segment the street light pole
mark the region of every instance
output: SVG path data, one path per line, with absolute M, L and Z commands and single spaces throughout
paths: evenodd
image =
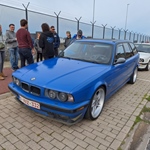
M 128 12 L 128 8 L 130 4 L 127 4 L 126 15 L 125 25 L 125 29 L 126 31 L 127 24 Z
M 93 0 L 93 24 L 95 20 L 95 0 Z

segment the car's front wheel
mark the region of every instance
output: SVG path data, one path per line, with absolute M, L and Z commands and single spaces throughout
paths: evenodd
M 105 91 L 104 87 L 99 87 L 95 92 L 88 107 L 85 117 L 88 119 L 93 120 L 97 119 L 102 111 L 104 105 L 105 99 Z
M 138 68 L 136 67 L 132 75 L 131 75 L 129 83 L 134 84 L 136 81 L 138 72 Z
M 150 61 L 149 61 L 145 69 L 147 71 L 149 71 L 150 69 Z

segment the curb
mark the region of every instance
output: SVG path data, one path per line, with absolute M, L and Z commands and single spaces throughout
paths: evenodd
M 8 93 L 0 94 L 0 100 L 13 96 L 13 93 L 9 92 Z

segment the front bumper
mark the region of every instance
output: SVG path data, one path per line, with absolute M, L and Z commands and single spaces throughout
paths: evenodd
M 138 68 L 141 69 L 145 69 L 147 65 L 147 63 L 139 63 Z
M 15 94 L 16 98 L 16 100 L 24 105 L 35 112 L 36 112 L 42 115 L 56 120 L 60 122 L 64 123 L 68 125 L 71 125 L 76 123 L 83 119 L 84 116 L 88 106 L 89 101 L 82 102 L 77 104 L 73 104 L 71 103 L 69 104 L 65 103 L 61 104 L 63 103 L 49 101 L 49 103 L 47 102 L 41 97 L 33 95 L 24 91 L 19 87 L 14 84 L 15 83 L 10 83 L 8 86 L 11 91 Z M 21 96 L 30 101 L 31 101 L 35 102 L 40 103 L 40 109 L 37 109 L 32 107 L 28 105 L 26 105 L 20 100 L 20 96 Z

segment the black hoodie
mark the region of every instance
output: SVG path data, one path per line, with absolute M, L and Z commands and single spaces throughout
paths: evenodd
M 55 56 L 54 55 L 54 49 L 53 45 L 54 39 L 53 33 L 49 31 L 45 31 L 47 32 L 42 32 L 39 39 L 39 45 L 41 49 L 42 47 L 42 54 L 45 59 L 45 57 L 48 58 Z

